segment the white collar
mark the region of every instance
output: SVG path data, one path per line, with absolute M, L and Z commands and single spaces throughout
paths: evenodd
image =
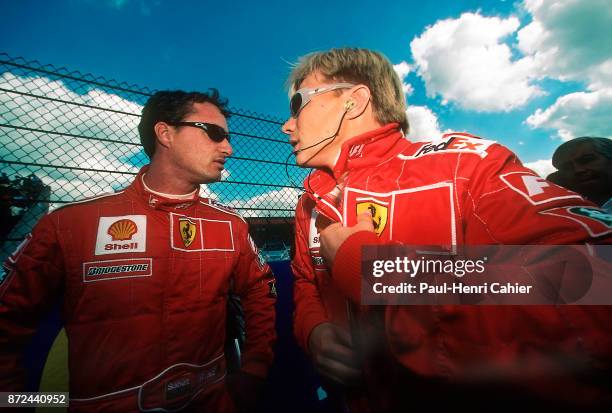
M 144 186 L 145 190 L 161 197 L 163 197 L 169 199 L 181 200 L 192 199 L 199 190 L 199 188 L 196 188 L 193 192 L 186 194 L 169 194 L 156 191 L 153 190 L 147 186 L 143 177 L 147 174 L 143 174 L 141 177 L 143 186 Z

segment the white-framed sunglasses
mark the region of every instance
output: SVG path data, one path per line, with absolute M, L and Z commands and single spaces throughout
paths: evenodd
M 300 112 L 310 101 L 313 97 L 319 94 L 334 90 L 354 87 L 356 85 L 349 83 L 336 83 L 334 84 L 328 85 L 315 88 L 303 88 L 296 91 L 293 95 L 290 100 L 290 112 L 292 117 L 297 118 Z

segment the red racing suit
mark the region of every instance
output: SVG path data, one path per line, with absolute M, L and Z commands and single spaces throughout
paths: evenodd
M 126 190 L 64 206 L 43 217 L 6 265 L 8 273 L 0 288 L 0 390 L 5 391 L 23 391 L 24 380 L 20 351 L 35 329 L 40 315 L 63 293 L 62 312 L 69 345 L 70 411 L 171 411 L 189 405 L 197 411 L 234 411 L 234 406 L 226 390 L 224 349 L 227 298 L 230 290 L 241 298 L 246 322 L 246 338 L 241 371 L 264 378 L 273 358 L 272 345 L 275 338 L 274 279 L 267 264 L 257 257 L 258 252 L 248 233 L 247 223 L 234 212 L 196 194 L 190 199 L 167 199 L 147 190 L 142 179 L 146 166 Z
M 332 174 L 318 170 L 305 180 L 306 193 L 300 198 L 296 210 L 296 252 L 292 262 L 295 302 L 294 327 L 297 341 L 307 352 L 309 336 L 314 327 L 327 321 L 353 328 L 353 341 L 372 341 L 372 337 L 379 336 L 379 354 L 365 361 L 365 373 L 373 411 L 403 411 L 400 398 L 412 394 L 425 394 L 443 383 L 460 383 L 476 377 L 481 366 L 505 368 L 520 363 L 525 371 L 519 374 L 524 380 L 521 391 L 532 391 L 545 398 L 549 396 L 574 400 L 601 392 L 562 373 L 563 361 L 547 360 L 542 354 L 568 355 L 609 373 L 612 365 L 612 311 L 609 307 L 551 306 L 359 306 L 361 297 L 360 246 L 367 244 L 398 243 L 408 245 L 505 245 L 610 243 L 611 226 L 609 222 L 567 213 L 570 206 L 580 206 L 601 213 L 595 206 L 574 193 L 546 181 L 521 164 L 514 154 L 501 145 L 463 133 L 446 134 L 437 142 L 408 142 L 394 123 L 345 141 Z M 342 222 L 345 227 L 355 225 L 357 215 L 374 202 L 377 213 L 377 232 L 357 232 L 339 247 L 331 273 L 319 252 L 319 232 L 331 221 Z M 550 370 L 561 372 L 547 386 L 535 385 L 528 375 Z M 347 319 L 347 301 L 356 307 L 357 330 Z M 429 389 L 418 389 L 424 383 L 433 383 Z M 457 407 L 450 395 L 450 407 Z

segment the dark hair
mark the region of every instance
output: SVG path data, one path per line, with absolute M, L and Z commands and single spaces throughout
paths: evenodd
M 231 114 L 227 108 L 228 100 L 221 97 L 217 89 L 211 88 L 208 93 L 199 92 L 171 91 L 159 91 L 150 97 L 143 108 L 140 122 L 138 128 L 141 142 L 145 152 L 152 159 L 155 149 L 156 138 L 154 127 L 158 122 L 178 122 L 184 120 L 185 117 L 192 112 L 194 103 L 209 103 L 217 107 L 225 118 L 229 118 Z
M 612 159 L 612 140 L 607 138 L 599 137 L 591 137 L 585 136 L 573 139 L 562 144 L 554 151 L 552 158 L 553 165 L 558 169 L 559 167 L 559 158 L 572 151 L 579 144 L 588 142 L 592 144 L 596 152 L 608 159 Z

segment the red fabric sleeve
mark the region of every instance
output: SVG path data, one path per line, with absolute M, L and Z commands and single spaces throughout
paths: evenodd
M 361 298 L 361 247 L 364 245 L 377 245 L 381 241 L 375 233 L 368 231 L 361 231 L 353 234 L 344 241 L 336 253 L 333 265 L 332 277 L 337 287 L 354 303 L 360 304 Z
M 239 261 L 234 273 L 234 287 L 242 302 L 246 325 L 246 339 L 243 353 L 241 370 L 259 377 L 266 377 L 273 360 L 273 351 L 272 347 L 276 338 L 275 327 L 275 304 L 276 300 L 275 279 L 268 265 L 259 259 L 249 242 L 247 226 L 245 223 L 244 231 L 240 233 L 240 247 L 241 251 Z
M 310 334 L 317 325 L 329 321 L 327 313 L 322 303 L 315 277 L 315 272 L 309 252 L 308 231 L 310 220 L 310 213 L 307 204 L 312 208 L 312 203 L 306 196 L 302 196 L 296 208 L 295 229 L 295 253 L 291 263 L 291 267 L 294 277 L 294 301 L 295 305 L 294 318 L 294 331 L 298 344 L 308 353 L 308 342 Z
M 489 155 L 478 163 L 471 174 L 473 178 L 470 184 L 469 197 L 463 206 L 466 236 L 466 243 L 476 244 L 495 243 L 511 245 L 556 244 L 581 244 L 586 242 L 609 243 L 612 236 L 612 229 L 589 217 L 570 213 L 566 209 L 572 207 L 598 208 L 595 204 L 581 198 L 578 194 L 546 181 L 527 168 L 523 166 L 514 153 L 500 145 L 494 145 L 489 148 Z M 485 238 L 490 242 L 482 242 Z
M 0 366 L 0 390 L 5 391 L 24 391 L 25 381 L 25 370 L 23 364 L 23 349 L 35 331 L 41 315 L 48 311 L 59 293 L 64 275 L 62 257 L 51 215 L 46 215 L 35 227 L 32 233 L 5 262 L 4 269 L 7 273 L 0 287 Z

